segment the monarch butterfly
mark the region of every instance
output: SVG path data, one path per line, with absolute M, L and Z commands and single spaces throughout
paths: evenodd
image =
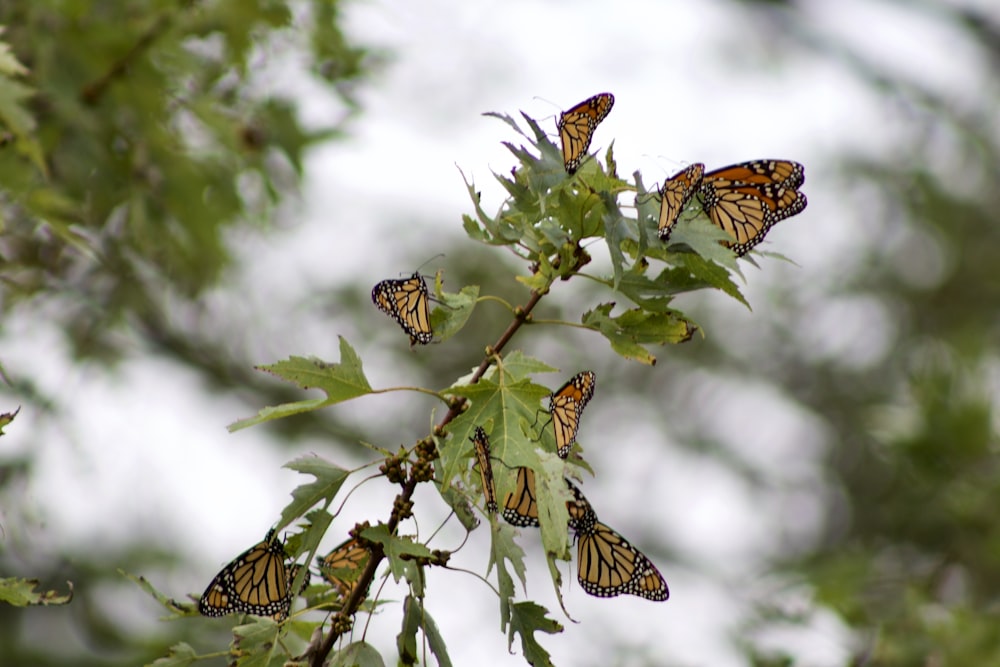
M 566 383 L 550 396 L 550 403 L 549 408 L 553 423 L 558 456 L 565 459 L 568 455 L 578 433 L 580 418 L 585 407 L 593 395 L 597 376 L 591 371 L 583 371 L 569 379 Z
M 734 241 L 725 243 L 739 256 L 744 255 L 763 239 L 768 230 L 776 223 L 801 211 L 807 206 L 807 198 L 796 189 L 804 182 L 804 167 L 799 163 L 783 160 L 757 160 L 727 167 L 704 174 L 698 191 L 702 198 L 702 204 L 711 221 L 734 237 Z
M 287 617 L 291 602 L 290 585 L 290 572 L 285 563 L 287 556 L 273 529 L 267 533 L 264 540 L 242 553 L 220 571 L 208 586 L 198 602 L 198 609 L 203 615 L 217 617 L 236 612 L 271 617 L 279 621 Z
M 333 586 L 338 597 L 344 601 L 352 594 L 357 585 L 357 577 L 367 564 L 370 554 L 369 550 L 361 545 L 356 538 L 351 538 L 336 547 L 321 560 L 320 571 L 324 579 Z
M 510 524 L 521 527 L 536 527 L 540 526 L 535 488 L 535 475 L 532 469 L 525 467 L 518 467 L 515 490 L 509 493 L 505 499 L 502 516 Z M 576 499 L 566 503 L 569 514 L 568 527 L 577 529 L 577 521 L 582 513 L 579 509 L 581 501 L 587 503 L 578 488 L 568 480 L 564 480 Z
M 490 444 L 484 430 L 477 426 L 471 439 L 474 444 L 481 477 L 483 491 L 486 498 L 486 508 L 489 513 L 494 514 L 498 511 L 494 481 L 490 456 Z
M 634 595 L 655 601 L 663 601 L 669 598 L 669 589 L 662 575 L 649 559 L 615 530 L 600 522 L 588 501 L 576 490 L 576 500 L 567 504 L 571 519 L 575 524 L 578 547 L 577 553 L 578 581 L 585 592 L 596 597 L 613 597 L 624 594 Z
M 565 170 L 570 174 L 575 173 L 586 155 L 594 132 L 597 126 L 609 113 L 614 103 L 614 96 L 609 93 L 601 93 L 590 98 L 561 113 L 557 125 L 560 135 Z
M 388 279 L 380 282 L 372 289 L 372 301 L 377 307 L 395 320 L 410 337 L 411 346 L 416 343 L 427 344 L 432 340 L 433 334 L 430 323 L 428 290 L 423 279 L 418 273 L 414 273 L 409 279 Z
M 575 498 L 565 504 L 569 513 L 568 526 L 576 532 L 578 547 L 578 580 L 586 593 L 600 597 L 613 597 L 625 593 L 656 601 L 666 600 L 670 594 L 664 578 L 650 560 L 616 531 L 599 521 L 590 504 L 576 486 L 565 480 Z M 517 489 L 507 497 L 503 514 L 505 520 L 516 526 L 535 527 L 539 525 L 534 473 L 530 468 L 518 468 Z
M 661 203 L 657 229 L 659 238 L 663 241 L 667 241 L 679 216 L 697 190 L 701 182 L 704 172 L 704 163 L 695 163 L 666 180 L 659 190 Z

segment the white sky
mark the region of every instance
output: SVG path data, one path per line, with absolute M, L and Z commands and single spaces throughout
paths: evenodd
M 395 59 L 362 93 L 364 112 L 350 127 L 350 138 L 317 150 L 309 159 L 301 224 L 274 236 L 240 240 L 247 263 L 239 293 L 219 290 L 206 301 L 255 326 L 240 343 L 258 352 L 261 364 L 299 353 L 337 360 L 337 333 L 355 344 L 375 385 L 399 384 L 390 361 L 347 322 L 301 304 L 311 289 L 359 272 L 374 282 L 412 269 L 413 259 L 433 256 L 439 236 L 461 237 L 460 215 L 470 210 L 457 165 L 482 188 L 488 211 L 503 197 L 489 170 L 506 173 L 514 160 L 498 142 L 519 139 L 483 111 L 525 111 L 554 131 L 554 113 L 600 91 L 612 91 L 617 103 L 590 147 L 600 155 L 613 138 L 621 175 L 640 169 L 647 185 L 696 160 L 714 167 L 753 158 L 789 157 L 807 165 L 808 210 L 771 231 L 768 247 L 796 260 L 798 268 L 763 259 L 763 271 L 745 267 L 753 313 L 715 294 L 696 298 L 721 313 L 708 332 L 733 342 L 768 318 L 767 283 L 783 278 L 829 286 L 850 259 L 863 218 L 833 182 L 829 156 L 849 148 L 879 154 L 905 138 L 905 127 L 848 71 L 808 54 L 781 50 L 744 11 L 725 2 L 564 2 L 510 1 L 389 3 L 384 0 L 351 6 L 350 28 L 360 41 L 388 48 Z M 623 650 L 662 663 L 723 667 L 744 665 L 730 641 L 755 595 L 767 590 L 805 606 L 809 594 L 782 582 L 760 581 L 759 564 L 791 535 L 810 535 L 821 512 L 822 488 L 814 466 L 826 446 L 821 425 L 768 385 L 740 386 L 705 374 L 691 390 L 713 408 L 675 427 L 739 445 L 741 457 L 772 473 L 775 485 L 766 495 L 711 461 L 670 445 L 672 425 L 643 419 L 661 404 L 624 405 L 600 382 L 580 439 L 599 476 L 585 487 L 602 518 L 627 536 L 659 534 L 681 562 L 653 557 L 671 585 L 671 600 L 661 605 L 634 598 L 597 599 L 580 592 L 573 572 L 563 569 L 572 624 L 558 611 L 537 537 L 525 535 L 530 597 L 547 606 L 567 630 L 540 640 L 558 664 L 633 664 Z M 267 428 L 227 434 L 225 425 L 249 414 L 237 399 L 209 392 L 196 377 L 161 361 L 136 356 L 113 377 L 72 366 L 58 336 L 37 320 L 11 320 L 2 359 L 10 372 L 31 377 L 70 406 L 68 432 L 25 410 L 4 439 L 4 448 L 15 453 L 35 430 L 50 438 L 25 498 L 40 522 L 23 530 L 58 553 L 99 540 L 120 540 L 138 525 L 172 534 L 193 560 L 189 576 L 167 581 L 177 596 L 200 590 L 219 566 L 259 539 L 303 479 L 279 466 L 292 457 L 270 447 Z M 953 32 L 892 2 L 802 3 L 817 35 L 842 39 L 906 77 L 933 82 L 963 104 L 986 74 Z M 481 582 L 461 573 L 432 571 L 427 601 L 457 664 L 524 664 L 520 655 L 509 656 L 497 625 L 497 600 Z M 812 312 L 801 335 L 819 354 L 844 355 L 850 341 L 822 323 L 835 320 L 841 333 L 867 318 L 887 317 L 874 303 L 839 301 Z M 819 616 L 808 630 L 770 638 L 773 646 L 794 646 L 807 666 L 839 665 L 850 648 L 834 617 Z M 382 519 L 385 495 L 377 482 L 357 492 L 330 538 L 331 548 L 356 518 Z M 326 96 L 286 71 L 271 79 L 275 93 L 293 89 L 304 96 L 306 118 L 317 121 L 338 111 Z M 391 607 L 373 620 L 369 639 L 390 656 L 401 616 Z M 484 572 L 488 533 L 478 530 L 452 564 Z M 375 415 L 385 410 L 386 398 L 373 397 L 340 409 Z M 881 355 L 876 333 L 854 362 L 873 363 Z M 594 337 L 593 356 L 604 364 L 617 363 L 603 341 Z M 400 425 L 400 441 L 409 442 L 425 431 L 424 423 Z M 159 613 L 136 588 L 133 602 L 154 622 Z M 436 543 L 446 549 L 462 538 L 446 530 Z M 444 347 L 431 346 L 419 354 L 445 353 Z M 441 505 L 429 496 L 418 507 Z M 324 453 L 322 442 L 302 447 Z

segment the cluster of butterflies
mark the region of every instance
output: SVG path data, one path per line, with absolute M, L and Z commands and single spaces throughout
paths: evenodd
M 801 164 L 786 160 L 754 160 L 706 172 L 704 164 L 695 163 L 664 181 L 659 190 L 661 204 L 658 222 L 658 236 L 666 242 L 680 215 L 694 196 L 698 195 L 702 207 L 712 222 L 735 239 L 725 244 L 741 257 L 761 241 L 774 224 L 805 209 L 808 199 L 797 189 L 804 183 L 804 169 Z M 565 171 L 574 174 L 585 157 L 597 126 L 608 115 L 614 104 L 614 96 L 609 93 L 601 93 L 582 102 L 560 115 L 557 125 L 560 135 Z
M 706 172 L 704 163 L 694 163 L 664 181 L 658 189 L 660 209 L 656 233 L 666 243 L 685 208 L 696 195 L 710 221 L 734 237 L 726 245 L 741 257 L 760 242 L 775 223 L 803 211 L 808 201 L 799 190 L 804 181 L 804 166 L 789 160 L 754 160 Z M 600 522 L 590 503 L 572 482 L 565 480 L 574 498 L 567 503 L 568 527 L 576 533 L 578 545 L 578 579 L 585 592 L 602 597 L 630 594 L 653 600 L 667 600 L 669 593 L 665 580 L 648 558 L 612 528 Z M 293 584 L 301 566 L 288 564 L 284 547 L 271 530 L 263 541 L 244 552 L 221 570 L 198 601 L 198 610 L 209 617 L 237 612 L 284 619 L 290 610 Z M 427 284 L 417 272 L 409 278 L 382 280 L 372 290 L 372 300 L 377 307 L 394 319 L 409 337 L 411 344 L 428 344 L 432 339 Z M 614 104 L 614 95 L 602 92 L 561 113 L 557 122 L 565 171 L 574 175 L 586 157 L 596 128 L 608 115 Z M 549 397 L 558 455 L 566 459 L 575 441 L 582 411 L 593 395 L 596 379 L 591 371 L 580 372 Z M 337 599 L 346 600 L 354 590 L 357 574 L 366 564 L 370 553 L 352 538 L 337 547 L 320 561 L 320 574 L 334 587 Z M 505 498 L 502 516 L 508 523 L 523 527 L 539 527 L 534 471 L 522 466 L 517 471 L 516 489 Z M 479 426 L 473 436 L 488 512 L 498 513 L 487 433 Z M 300 593 L 311 578 L 306 571 Z
M 646 556 L 616 531 L 600 521 L 591 505 L 576 486 L 567 479 L 566 483 L 574 498 L 565 504 L 569 515 L 568 528 L 576 532 L 578 580 L 584 591 L 599 598 L 630 594 L 656 601 L 666 600 L 669 596 L 669 590 L 663 576 Z M 594 372 L 584 371 L 574 376 L 550 396 L 549 411 L 554 428 L 557 452 L 560 457 L 567 458 L 576 439 L 583 410 L 594 394 L 596 379 Z M 529 467 L 518 467 L 515 489 L 504 499 L 502 516 L 507 522 L 520 527 L 536 527 L 540 525 L 535 489 L 535 473 Z M 482 427 L 477 427 L 471 439 L 474 444 L 487 511 L 493 514 L 499 512 L 493 476 L 489 439 Z
M 239 613 L 270 617 L 277 621 L 287 618 L 293 596 L 293 583 L 303 566 L 296 564 L 289 565 L 284 547 L 272 528 L 263 540 L 238 556 L 228 564 L 215 576 L 198 601 L 198 611 L 205 616 L 218 617 L 233 613 Z M 356 587 L 358 575 L 368 562 L 370 552 L 353 537 L 335 548 L 319 561 L 319 570 L 323 578 L 332 585 L 334 593 L 333 606 L 342 607 Z M 302 593 L 310 580 L 310 574 L 307 570 L 297 593 Z
M 766 159 L 749 161 L 706 172 L 704 163 L 695 163 L 666 179 L 658 189 L 660 204 L 657 232 L 660 239 L 666 243 L 686 206 L 696 197 L 710 220 L 734 239 L 723 243 L 739 256 L 743 256 L 759 243 L 774 224 L 806 209 L 807 198 L 799 189 L 804 182 L 804 167 L 799 163 L 787 160 Z M 383 280 L 372 289 L 372 300 L 377 307 L 395 320 L 409 337 L 411 344 L 428 344 L 433 337 L 430 319 L 428 290 L 422 277 L 415 272 L 410 278 Z M 614 95 L 602 92 L 561 113 L 557 122 L 565 170 L 572 175 L 585 159 L 596 128 L 608 115 L 614 104 Z

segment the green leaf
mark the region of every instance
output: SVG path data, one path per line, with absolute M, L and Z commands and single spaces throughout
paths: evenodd
M 656 359 L 642 346 L 648 344 L 662 344 L 683 342 L 690 339 L 696 329 L 694 324 L 682 317 L 679 313 L 672 311 L 653 313 L 640 309 L 631 309 L 615 317 L 609 315 L 615 303 L 605 303 L 584 314 L 583 324 L 598 331 L 608 339 L 613 350 L 623 357 L 651 365 L 655 364 Z
M 502 370 L 509 378 L 515 381 L 525 379 L 531 374 L 542 373 L 551 373 L 558 372 L 559 369 L 539 360 L 536 358 L 526 355 L 519 350 L 515 350 L 504 357 L 502 361 Z M 495 380 L 497 371 L 497 367 L 493 367 L 487 375 Z
M 16 56 L 11 51 L 10 46 L 6 42 L 0 41 L 0 74 L 11 76 L 23 76 L 28 74 L 29 70 L 17 60 Z M 4 32 L 4 27 L 0 26 L 0 34 Z
M 384 663 L 381 656 L 375 648 L 363 641 L 359 641 L 351 644 L 334 654 L 329 667 L 384 667 Z
M 522 584 L 522 590 L 526 590 L 526 569 L 524 563 L 524 552 L 514 540 L 517 530 L 512 526 L 506 523 L 494 520 L 491 524 L 491 549 L 487 575 L 495 563 L 497 570 L 497 579 L 500 595 L 501 627 L 506 627 L 511 615 L 510 603 L 515 595 L 514 586 L 508 563 Z
M 719 243 L 722 241 L 732 241 L 733 237 L 709 221 L 703 214 L 693 219 L 680 219 L 672 232 L 668 247 L 676 245 L 686 245 L 704 258 L 738 272 L 738 264 L 734 252 Z
M 450 657 L 448 655 L 446 646 L 437 626 L 427 609 L 423 607 L 420 617 L 421 628 L 426 638 L 432 653 L 437 659 L 438 667 L 451 667 Z
M 547 554 L 551 554 L 564 560 L 569 558 L 568 512 L 565 504 L 573 498 L 565 482 L 566 474 L 566 462 L 554 453 L 542 452 L 537 454 L 538 462 L 533 468 L 535 473 L 535 488 L 543 546 Z
M 697 254 L 689 253 L 678 253 L 673 255 L 671 262 L 680 270 L 686 271 L 695 278 L 704 281 L 707 285 L 717 288 L 745 305 L 749 308 L 749 304 L 736 285 L 732 281 L 729 272 L 720 265 Z
M 20 409 L 20 405 L 14 412 L 8 413 L 0 413 L 0 435 L 4 435 L 3 429 L 13 421 L 19 413 Z
M 424 545 L 415 541 L 412 536 L 398 536 L 390 534 L 386 525 L 381 523 L 379 525 L 369 527 L 362 531 L 362 535 L 365 539 L 382 544 L 385 555 L 389 562 L 391 572 L 397 582 L 403 575 L 408 561 L 401 558 L 402 553 L 418 557 L 431 558 L 432 552 Z
M 328 506 L 339 491 L 350 472 L 339 467 L 315 455 L 309 455 L 294 460 L 282 466 L 304 474 L 315 476 L 316 481 L 296 487 L 292 492 L 293 501 L 283 509 L 277 530 L 289 525 L 294 519 L 305 514 L 308 510 L 318 503 L 323 502 Z
M 145 577 L 131 574 L 119 568 L 117 572 L 137 585 L 148 594 L 168 610 L 179 615 L 197 614 L 197 610 L 193 604 L 188 604 L 179 602 L 157 590 Z
M 416 639 L 416 634 L 420 624 L 420 616 L 423 611 L 411 595 L 407 595 L 403 605 L 404 611 L 401 629 L 396 639 L 396 644 L 399 657 L 399 663 L 403 665 L 414 665 L 418 663 L 418 651 Z
M 341 362 L 329 363 L 315 358 L 291 357 L 287 360 L 266 366 L 258 366 L 257 369 L 267 372 L 307 390 L 316 388 L 326 393 L 326 399 L 313 399 L 264 408 L 254 417 L 239 421 L 229 425 L 228 430 L 232 432 L 258 424 L 331 405 L 371 393 L 372 389 L 364 374 L 361 361 L 356 352 L 344 338 L 340 337 Z
M 280 649 L 279 639 L 281 635 L 281 627 L 273 619 L 265 617 L 259 617 L 250 622 L 234 627 L 232 631 L 234 638 L 232 644 L 233 652 L 239 656 L 234 664 L 240 667 L 270 667 L 275 664 L 280 665 L 284 664 L 285 658 Z
M 463 527 L 470 532 L 475 529 L 480 525 L 480 521 L 473 511 L 470 501 L 466 493 L 453 484 L 444 488 L 438 479 L 438 489 L 441 496 L 446 503 L 452 508 Z M 440 477 L 440 470 L 437 475 Z
M 55 591 L 35 591 L 40 582 L 36 579 L 26 579 L 13 577 L 0 579 L 0 601 L 16 607 L 62 605 L 68 604 L 72 600 L 73 594 L 73 587 L 72 582 L 67 582 L 69 591 L 66 595 L 60 595 Z
M 450 437 L 444 447 L 440 449 L 444 483 L 449 484 L 462 468 L 467 468 L 472 446 L 469 440 L 476 426 L 493 423 L 489 432 L 492 454 L 509 466 L 532 464 L 537 458 L 528 454 L 535 448 L 521 430 L 519 423 L 523 419 L 532 421 L 542 398 L 548 396 L 549 390 L 526 379 L 511 383 L 502 375 L 499 382 L 483 378 L 478 384 L 456 386 L 449 389 L 448 393 L 466 397 L 469 402 L 468 408 L 448 426 Z
M 542 667 L 551 666 L 550 656 L 534 637 L 534 633 L 539 631 L 549 634 L 555 634 L 563 631 L 563 626 L 554 620 L 546 617 L 547 609 L 532 602 L 519 602 L 512 606 L 511 621 L 508 630 L 508 636 L 509 648 L 513 643 L 515 633 L 521 636 L 521 650 L 527 662 L 534 667 Z
M 444 306 L 440 308 L 435 308 L 431 314 L 431 323 L 435 336 L 442 341 L 448 339 L 463 327 L 474 309 L 479 295 L 479 286 L 473 285 L 463 287 L 459 293 L 447 293 L 443 291 L 440 271 L 435 279 L 435 294 Z
M 35 91 L 29 86 L 0 76 L 0 119 L 6 127 L 19 136 L 25 136 L 31 134 L 36 128 L 36 123 L 34 118 L 24 105 L 24 102 L 34 95 Z
M 158 659 L 151 663 L 153 667 L 183 667 L 193 664 L 200 659 L 194 649 L 188 644 L 183 641 L 170 647 L 167 656 Z
M 602 196 L 606 201 L 607 210 L 604 215 L 603 222 L 608 249 L 612 263 L 613 273 L 613 286 L 616 290 L 625 272 L 625 259 L 623 251 L 623 245 L 626 240 L 635 240 L 637 236 L 635 221 L 624 216 L 613 201 L 610 194 L 602 191 Z

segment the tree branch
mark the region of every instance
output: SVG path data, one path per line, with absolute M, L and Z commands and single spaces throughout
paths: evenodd
M 366 595 L 373 580 L 377 568 L 385 556 L 379 544 L 372 552 L 365 568 L 359 577 L 353 591 L 339 613 L 346 616 L 353 616 Z M 527 319 L 534 307 L 538 304 L 545 292 L 533 291 L 528 301 L 515 315 L 514 319 L 489 350 L 494 354 L 500 353 Z M 334 625 L 319 647 L 307 651 L 310 667 L 321 667 L 338 639 L 345 631 Z M 461 413 L 464 401 L 450 408 L 434 431 L 439 431 Z M 492 354 L 487 354 L 471 378 L 470 384 L 475 384 L 482 378 L 492 362 Z M 400 496 L 403 501 L 409 501 L 417 484 L 412 474 L 404 484 Z M 395 534 L 399 520 L 394 512 L 387 525 L 390 534 Z

